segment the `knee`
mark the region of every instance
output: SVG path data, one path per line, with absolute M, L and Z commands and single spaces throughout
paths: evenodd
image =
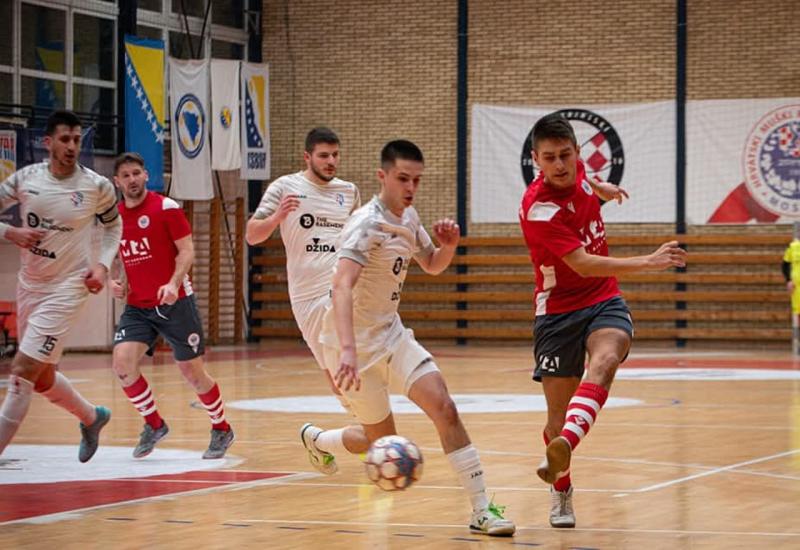
M 436 412 L 437 417 L 436 419 L 437 423 L 452 426 L 458 424 L 459 420 L 459 414 L 455 404 L 450 396 L 444 396 L 441 400 Z
M 588 378 L 593 382 L 602 386 L 609 386 L 612 382 L 618 366 L 623 358 L 619 354 L 613 351 L 606 351 L 596 355 L 595 357 L 591 358 Z

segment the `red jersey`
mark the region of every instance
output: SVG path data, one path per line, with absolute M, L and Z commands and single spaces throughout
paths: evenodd
M 584 247 L 587 253 L 602 256 L 609 256 L 603 221 L 600 214 L 600 202 L 587 180 L 583 164 L 579 162 L 576 175 L 577 184 L 567 189 L 557 189 L 545 183 L 542 173 L 529 185 L 523 197 L 519 213 L 520 223 L 535 271 L 536 285 L 534 300 L 536 315 L 564 313 L 581 309 L 620 295 L 616 277 L 582 277 L 566 265 L 561 258 L 580 247 Z
M 119 250 L 128 280 L 129 288 L 127 303 L 133 306 L 143 308 L 151 308 L 158 305 L 157 292 L 159 287 L 169 282 L 175 270 L 175 259 L 178 253 L 175 241 L 192 234 L 191 228 L 180 206 L 173 199 L 148 191 L 144 201 L 134 208 L 128 209 L 123 201 L 119 201 L 119 211 L 123 221 L 123 230 Z M 179 298 L 193 294 L 188 274 L 179 288 Z

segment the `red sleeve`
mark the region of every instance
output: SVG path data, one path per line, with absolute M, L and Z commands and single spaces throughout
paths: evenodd
M 543 247 L 557 257 L 561 258 L 584 245 L 574 232 L 564 223 L 559 215 L 556 215 L 548 221 L 538 221 L 522 220 L 522 227 L 525 239 L 529 247 Z
M 164 210 L 165 224 L 170 237 L 172 241 L 176 241 L 189 235 L 191 235 L 192 231 L 188 221 L 182 210 L 179 208 L 173 208 Z

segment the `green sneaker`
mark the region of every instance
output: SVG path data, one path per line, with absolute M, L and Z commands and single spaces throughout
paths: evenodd
M 101 406 L 96 406 L 96 419 L 94 423 L 89 426 L 80 423 L 80 429 L 82 437 L 79 448 L 79 462 L 84 463 L 90 460 L 96 452 L 99 444 L 99 435 L 100 431 L 109 421 L 111 416 L 111 412 L 108 408 Z
M 301 440 L 308 453 L 309 460 L 312 466 L 325 475 L 332 475 L 338 471 L 338 467 L 336 463 L 334 455 L 321 450 L 316 447 L 315 441 L 319 435 L 324 430 L 309 423 L 305 423 L 301 428 L 300 433 Z
M 516 529 L 515 524 L 510 520 L 503 517 L 505 506 L 496 505 L 492 500 L 486 509 L 474 511 L 469 528 L 472 533 L 485 534 L 491 536 L 510 536 L 514 534 Z

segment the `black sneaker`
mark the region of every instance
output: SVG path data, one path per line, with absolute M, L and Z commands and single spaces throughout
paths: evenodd
M 143 430 L 140 435 L 140 440 L 133 452 L 133 458 L 142 458 L 150 454 L 153 450 L 156 444 L 168 434 L 169 430 L 168 426 L 166 422 L 162 422 L 162 426 L 157 429 L 153 429 L 149 424 L 145 424 Z
M 82 437 L 79 448 L 79 460 L 82 464 L 88 461 L 94 456 L 99 444 L 99 435 L 100 431 L 108 422 L 111 416 L 111 412 L 108 408 L 101 406 L 96 406 L 96 419 L 94 423 L 89 426 L 80 423 L 80 429 Z
M 223 458 L 227 450 L 232 444 L 234 440 L 234 433 L 232 429 L 225 431 L 223 430 L 211 429 L 211 437 L 208 449 L 204 453 L 202 457 L 204 459 L 218 459 Z

